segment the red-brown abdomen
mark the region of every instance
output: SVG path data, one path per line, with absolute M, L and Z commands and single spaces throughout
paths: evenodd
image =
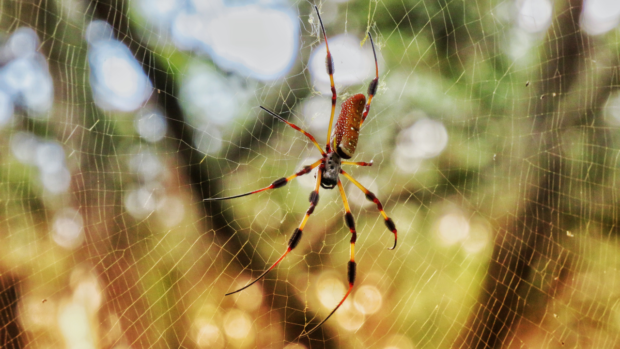
M 364 94 L 357 94 L 350 97 L 341 105 L 341 111 L 336 123 L 331 139 L 331 146 L 343 159 L 350 159 L 353 155 L 356 149 L 359 135 L 359 131 L 362 115 L 366 101 Z

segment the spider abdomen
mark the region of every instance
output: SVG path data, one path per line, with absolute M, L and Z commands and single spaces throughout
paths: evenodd
M 332 136 L 332 149 L 345 159 L 350 159 L 353 155 L 356 149 L 358 141 L 360 124 L 361 126 L 362 115 L 366 102 L 366 97 L 362 94 L 357 94 L 350 97 L 341 105 L 341 111 L 336 123 Z

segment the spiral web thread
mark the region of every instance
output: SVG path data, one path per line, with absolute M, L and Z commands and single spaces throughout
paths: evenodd
M 434 1 L 319 4 L 329 38 L 345 33 L 356 35 L 359 43 L 370 29 L 380 56 L 380 82 L 353 161 L 373 161 L 373 167 L 347 167 L 347 171 L 375 193 L 399 229 L 399 246 L 388 252 L 393 240 L 375 206 L 343 178 L 359 236 L 356 244 L 357 278 L 352 294 L 331 319 L 309 337 L 298 337 L 323 319 L 346 292 L 349 235 L 338 190 L 323 190 L 298 247 L 260 282 L 233 296 L 224 295 L 247 284 L 278 259 L 308 206 L 308 196 L 314 185 L 314 172 L 275 190 L 228 201 L 204 202 L 205 198 L 238 194 L 265 187 L 278 178 L 290 175 L 321 157 L 309 139 L 258 109 L 262 105 L 311 133 L 324 145 L 330 96 L 315 88 L 310 54 L 323 43 L 311 2 L 303 1 L 282 5 L 298 15 L 299 39 L 292 68 L 284 77 L 264 82 L 214 63 L 211 55 L 172 45 L 170 29 L 148 19 L 142 2 L 53 0 L 32 2 L 11 0 L 0 3 L 0 123 L 0 334 L 0 347 L 145 348 L 426 348 L 617 347 L 620 342 L 618 207 L 620 98 L 618 25 L 607 31 L 587 27 L 587 10 L 580 0 L 560 1 L 533 10 L 537 15 L 549 10 L 549 23 L 532 22 L 527 1 Z M 146 76 L 145 88 L 151 91 L 136 108 L 118 104 L 93 87 L 93 37 L 121 43 L 101 50 L 129 52 Z M 32 84 L 19 74 L 19 92 L 6 82 L 9 67 L 25 46 L 9 51 L 14 33 L 29 27 L 37 36 L 35 66 L 50 77 Z M 219 88 L 203 91 L 208 109 L 194 109 L 184 95 L 198 90 L 188 82 L 206 71 Z M 234 114 L 226 123 L 203 125 L 200 118 L 218 110 L 209 104 L 234 95 Z M 338 56 L 334 55 L 339 104 L 354 93 L 363 93 L 372 75 L 350 86 L 338 82 Z M 143 121 L 148 132 L 153 114 L 161 115 L 165 134 L 139 132 Z M 610 17 L 616 13 L 614 2 L 603 2 Z M 27 98 L 27 84 L 41 100 Z M 315 104 L 328 107 L 309 114 Z M 54 94 L 44 94 L 49 80 Z

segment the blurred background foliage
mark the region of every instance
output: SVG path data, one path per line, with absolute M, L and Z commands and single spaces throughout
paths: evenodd
M 205 198 L 238 194 L 269 185 L 274 179 L 292 174 L 321 156 L 306 138 L 258 109 L 263 105 L 314 134 L 321 145 L 325 143 L 331 96 L 324 66 L 325 48 L 312 3 L 304 1 L 132 0 L 64 0 L 22 1 L 0 1 L 0 344 L 7 348 L 392 348 L 612 348 L 620 344 L 618 205 L 620 98 L 618 76 L 620 5 L 614 0 L 326 1 L 319 5 L 335 61 L 339 104 L 354 93 L 364 93 L 375 71 L 366 31 L 373 33 L 379 58 L 380 83 L 354 159 L 374 162 L 372 167 L 346 169 L 379 197 L 400 231 L 397 250 L 387 251 L 393 240 L 376 209 L 354 186 L 345 185 L 360 236 L 357 243 L 358 279 L 353 293 L 334 317 L 308 338 L 298 336 L 325 318 L 344 293 L 350 244 L 338 191 L 324 191 L 298 248 L 262 281 L 235 296 L 223 296 L 256 277 L 280 256 L 308 206 L 307 197 L 314 184 L 314 173 L 299 178 L 282 189 L 229 201 L 204 202 Z

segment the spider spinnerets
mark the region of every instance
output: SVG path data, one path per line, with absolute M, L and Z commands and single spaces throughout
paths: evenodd
M 332 94 L 330 119 L 328 128 L 326 150 L 324 151 L 311 134 L 262 106 L 260 108 L 279 120 L 305 135 L 321 152 L 322 158 L 292 175 L 288 177 L 279 178 L 267 187 L 246 193 L 228 197 L 204 199 L 208 201 L 232 199 L 282 187 L 295 178 L 310 173 L 313 169 L 318 167 L 315 189 L 311 193 L 309 198 L 310 206 L 298 228 L 293 232 L 285 252 L 272 266 L 247 285 L 225 295 L 230 295 L 241 291 L 249 287 L 261 279 L 284 259 L 287 254 L 297 246 L 302 236 L 303 230 L 309 217 L 313 212 L 319 201 L 319 188 L 332 189 L 338 186 L 345 210 L 345 222 L 351 233 L 350 248 L 350 257 L 347 274 L 349 285 L 348 290 L 339 303 L 324 320 L 303 335 L 308 336 L 329 319 L 344 302 L 351 292 L 355 281 L 356 271 L 356 263 L 354 258 L 355 244 L 357 237 L 355 222 L 348 203 L 342 183 L 339 176 L 343 175 L 363 192 L 368 200 L 374 203 L 384 219 L 386 227 L 394 234 L 394 245 L 389 249 L 395 249 L 397 242 L 397 230 L 391 218 L 387 216 L 382 205 L 376 196 L 341 168 L 342 165 L 372 166 L 372 162 L 354 162 L 348 161 L 354 154 L 358 144 L 359 131 L 368 114 L 372 100 L 377 90 L 379 76 L 377 58 L 372 35 L 368 33 L 373 51 L 376 71 L 376 76 L 370 83 L 368 89 L 368 99 L 362 94 L 357 94 L 348 98 L 341 106 L 341 111 L 332 134 L 332 126 L 336 105 L 337 95 L 334 83 L 334 63 L 329 48 L 326 34 L 318 8 L 314 7 L 319 19 L 326 46 L 326 69 L 330 79 L 330 85 Z

